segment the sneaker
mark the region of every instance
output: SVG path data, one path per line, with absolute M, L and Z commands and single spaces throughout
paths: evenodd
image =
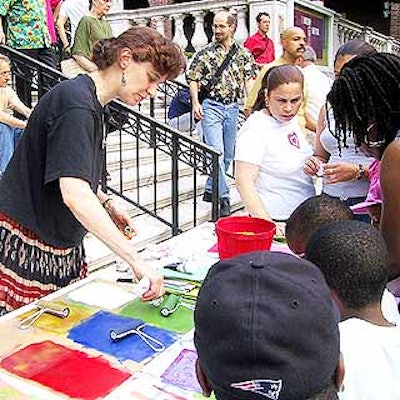
M 212 196 L 210 192 L 205 191 L 203 195 L 203 201 L 206 202 L 212 202 Z
M 221 199 L 220 200 L 220 217 L 226 217 L 230 215 L 231 214 L 230 205 L 230 199 L 228 198 L 223 198 Z

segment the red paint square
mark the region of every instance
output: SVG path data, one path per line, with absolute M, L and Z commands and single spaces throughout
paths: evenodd
M 111 366 L 109 362 L 101 357 L 92 357 L 85 353 L 77 350 L 70 349 L 61 345 L 48 341 L 32 344 L 3 359 L 0 363 L 1 367 L 12 373 L 24 378 L 29 379 L 70 397 L 85 400 L 94 400 L 109 393 L 123 382 L 130 377 L 129 373 L 120 370 Z

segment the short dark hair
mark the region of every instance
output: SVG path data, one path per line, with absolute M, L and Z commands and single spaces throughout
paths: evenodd
M 332 106 L 335 122 L 335 128 L 332 133 L 338 142 L 339 146 L 346 146 L 347 140 L 355 140 L 356 146 L 360 146 L 363 143 L 370 144 L 369 129 L 372 123 L 376 124 L 373 141 L 382 142 L 382 151 L 395 139 L 397 134 L 398 114 L 400 110 L 400 92 L 399 88 L 400 76 L 400 57 L 387 53 L 378 53 L 367 57 L 356 57 L 345 64 L 339 76 L 335 81 L 326 99 Z
M 364 308 L 381 302 L 388 276 L 388 255 L 385 243 L 377 230 L 369 224 L 355 220 L 353 221 L 338 221 L 322 226 L 311 238 L 306 249 L 306 258 L 320 268 L 329 286 L 336 294 L 344 306 L 356 310 L 360 310 Z
M 261 21 L 261 19 L 263 16 L 270 17 L 270 15 L 268 13 L 264 12 L 260 12 L 256 17 L 257 24 L 258 23 L 262 22 Z
M 288 246 L 294 252 L 298 254 L 304 253 L 306 247 L 313 234 L 324 224 L 341 220 L 353 220 L 354 216 L 350 208 L 341 200 L 325 194 L 321 194 L 310 198 L 301 203 L 292 213 L 287 221 L 285 234 Z

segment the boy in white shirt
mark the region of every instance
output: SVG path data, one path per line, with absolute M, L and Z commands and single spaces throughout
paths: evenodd
M 388 276 L 388 256 L 385 244 L 378 231 L 370 225 L 356 221 L 339 221 L 324 226 L 313 235 L 306 248 L 306 258 L 321 269 L 332 292 L 332 296 L 339 307 L 342 321 L 339 325 L 340 333 L 340 345 L 345 367 L 344 388 L 340 399 L 363 400 L 374 400 L 378 399 L 393 400 L 400 399 L 400 327 L 384 318 L 381 308 L 381 300 Z

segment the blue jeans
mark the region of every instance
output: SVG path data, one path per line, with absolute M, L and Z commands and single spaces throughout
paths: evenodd
M 19 128 L 15 128 L 3 123 L 0 123 L 0 178 L 5 170 L 9 162 L 20 139 L 23 132 L 23 130 Z
M 237 130 L 239 108 L 237 103 L 232 103 L 227 105 L 210 99 L 205 99 L 202 105 L 204 114 L 202 121 L 203 134 L 205 143 L 217 151 L 221 152 L 221 156 L 219 160 L 219 198 L 229 198 L 229 189 L 226 178 L 226 173 L 230 166 L 233 160 Z M 212 179 L 210 176 L 207 180 L 205 190 L 211 193 L 212 189 Z

